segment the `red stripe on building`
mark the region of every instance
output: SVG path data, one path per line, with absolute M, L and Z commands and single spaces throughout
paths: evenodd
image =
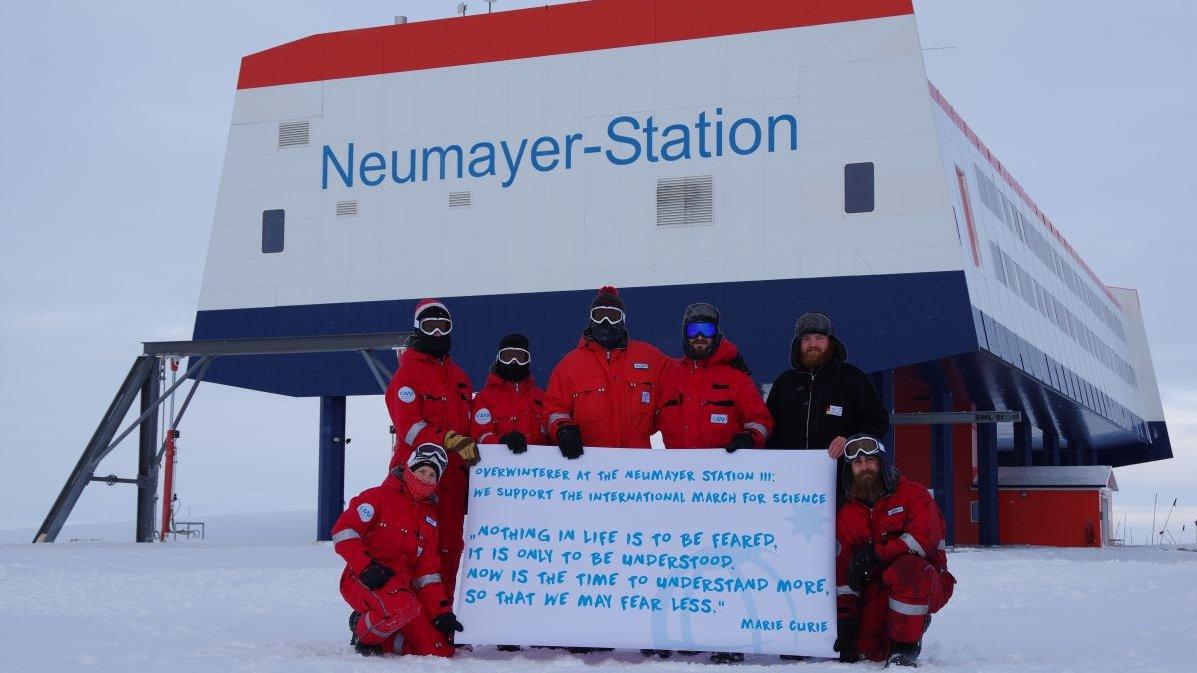
M 1121 310 L 1121 304 L 1040 209 L 1023 188 L 976 135 L 969 126 L 932 83 L 928 82 L 932 97 L 984 157 L 986 157 L 997 173 L 1001 175 L 1014 192 L 1018 194 L 1047 230 L 1081 267 L 1115 305 Z
M 906 15 L 913 13 L 912 0 L 621 0 L 592 0 L 583 2 L 314 35 L 242 58 L 238 85 L 240 89 L 419 70 L 545 56 Z

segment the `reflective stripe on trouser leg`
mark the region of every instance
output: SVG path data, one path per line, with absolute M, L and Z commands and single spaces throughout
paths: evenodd
M 918 605 L 905 603 L 897 600 L 891 597 L 889 600 L 889 608 L 893 611 L 903 615 L 912 616 L 920 616 L 928 614 L 930 608 L 926 605 Z

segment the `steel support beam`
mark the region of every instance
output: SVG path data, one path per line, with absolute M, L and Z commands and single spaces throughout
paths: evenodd
M 320 397 L 319 453 L 317 520 L 317 540 L 324 541 L 330 540 L 332 527 L 344 508 L 345 437 L 346 421 L 346 397 L 342 396 Z
M 141 420 L 139 433 L 137 513 L 136 520 L 136 542 L 153 542 L 157 485 L 158 414 L 153 412 L 159 404 L 161 385 L 161 364 L 156 356 L 151 356 L 154 362 L 150 375 L 143 381 L 140 393 Z
M 892 370 L 884 370 L 870 375 L 871 380 L 883 406 L 889 414 L 893 416 L 895 399 L 894 388 L 894 375 Z M 885 436 L 881 438 L 887 449 L 883 456 L 886 465 L 893 466 L 896 458 L 895 434 L 893 422 L 891 422 Z
M 151 376 L 157 365 L 156 357 L 142 355 L 136 358 L 96 429 L 35 536 L 33 542 L 54 542 L 85 487 L 91 480 L 101 460 L 111 451 L 110 442 L 147 377 Z
M 168 342 L 143 342 L 143 352 L 148 355 L 197 356 L 204 355 L 253 355 L 313 353 L 398 348 L 405 345 L 410 332 L 393 332 L 387 333 L 264 338 L 180 341 Z
M 1013 442 L 1016 461 L 1016 465 L 1027 466 L 1034 466 L 1032 427 L 1030 423 L 1026 421 L 1013 424 Z
M 935 499 L 943 514 L 946 526 L 945 540 L 948 545 L 955 544 L 953 431 L 953 426 L 945 424 L 931 425 L 932 485 Z M 931 394 L 932 408 L 934 412 L 950 412 L 952 407 L 952 395 L 950 391 Z
M 1045 460 L 1052 466 L 1061 466 L 1061 455 L 1059 438 L 1055 431 L 1050 429 L 1043 429 L 1043 448 Z
M 998 503 L 998 455 L 997 426 L 993 424 L 977 425 L 978 492 L 979 506 L 979 541 L 982 546 L 995 546 L 999 544 Z

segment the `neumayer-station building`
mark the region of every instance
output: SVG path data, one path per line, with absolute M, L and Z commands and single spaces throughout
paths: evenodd
M 194 333 L 195 339 L 372 333 L 409 330 L 414 302 L 425 296 L 443 297 L 455 314 L 454 356 L 480 385 L 500 335 L 517 329 L 531 335 L 538 381 L 577 341 L 596 287 L 617 284 L 627 301 L 631 334 L 680 355 L 679 314 L 693 300 L 713 301 L 762 386 L 787 366 L 794 319 L 811 308 L 829 312 L 853 362 L 870 372 L 896 412 L 1021 411 L 1021 424 L 898 425 L 891 440 L 901 469 L 934 489 L 960 543 L 997 543 L 999 466 L 1118 466 L 1169 458 L 1171 451 L 1136 291 L 1107 286 L 934 86 L 928 82 L 911 0 L 597 0 L 538 8 L 314 35 L 243 58 Z M 378 384 L 357 353 L 232 358 L 215 362 L 206 379 L 278 394 L 329 398 L 380 393 Z M 322 460 L 344 458 L 322 445 Z

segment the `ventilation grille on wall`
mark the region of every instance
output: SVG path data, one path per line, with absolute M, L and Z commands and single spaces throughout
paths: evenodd
M 713 178 L 709 175 L 658 179 L 656 192 L 657 226 L 711 224 L 713 219 Z
M 300 122 L 284 122 L 279 124 L 278 137 L 278 148 L 308 145 L 310 140 L 310 121 L 302 121 Z
M 349 200 L 347 201 L 340 201 L 336 202 L 336 217 L 357 217 L 360 203 L 356 200 Z
M 449 197 L 449 208 L 454 209 L 469 208 L 472 204 L 472 191 L 459 191 L 457 192 L 450 192 Z

